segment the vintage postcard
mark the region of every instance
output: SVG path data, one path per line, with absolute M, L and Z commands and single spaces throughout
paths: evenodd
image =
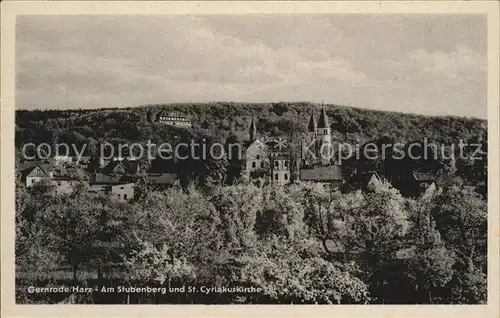
M 2 184 L 2 316 L 260 316 L 499 317 L 499 108 L 498 104 L 499 4 L 495 2 L 97 2 L 2 2 Z

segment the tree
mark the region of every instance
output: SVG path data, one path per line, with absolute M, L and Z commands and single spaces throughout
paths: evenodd
M 285 191 L 284 187 L 266 187 L 263 191 L 262 211 L 258 214 L 256 222 L 256 230 L 259 234 L 264 236 L 269 235 L 275 235 L 287 238 L 291 240 L 300 239 L 305 235 L 306 231 L 304 220 L 304 211 L 302 206 L 297 202 L 294 199 L 289 192 Z
M 132 249 L 143 247 L 137 245 L 137 238 L 141 241 L 152 245 L 156 248 L 162 248 L 163 245 L 168 246 L 168 251 L 176 258 L 183 257 L 193 262 L 202 262 L 211 258 L 210 251 L 217 251 L 219 242 L 217 228 L 220 223 L 218 214 L 211 202 L 199 191 L 190 187 L 186 193 L 176 189 L 169 189 L 163 193 L 157 192 L 150 192 L 143 201 L 134 204 L 132 213 L 129 217 L 133 227 L 129 240 Z
M 260 287 L 264 293 L 260 297 L 265 296 L 270 302 L 281 303 L 314 303 L 319 304 L 364 303 L 369 300 L 368 293 L 366 286 L 359 278 L 331 263 L 317 256 L 302 257 L 301 255 L 309 255 L 285 239 L 274 236 L 261 241 L 258 249 L 251 250 L 236 258 L 225 267 L 225 272 L 228 272 L 233 281 L 239 284 Z
M 196 277 L 196 269 L 185 257 L 181 256 L 176 257 L 169 249 L 166 243 L 159 248 L 150 243 L 137 238 L 139 247 L 131 251 L 131 254 L 125 258 L 125 266 L 128 273 L 128 278 L 133 281 L 139 281 L 145 284 L 155 282 L 161 284 L 166 284 L 170 287 L 173 284 L 177 284 L 189 282 L 193 282 Z
M 17 174 L 16 179 L 15 226 L 16 232 L 15 243 L 16 271 L 22 272 L 38 279 L 50 278 L 49 274 L 52 268 L 61 263 L 62 259 L 61 255 L 55 250 L 50 248 L 50 229 L 45 222 L 46 215 L 44 211 L 52 204 L 52 188 L 48 183 L 41 181 L 28 189 L 22 184 L 20 174 Z
M 70 195 L 60 195 L 53 198 L 57 203 L 50 206 L 46 211 L 45 223 L 47 227 L 47 235 L 51 238 L 50 247 L 58 251 L 71 266 L 73 270 L 73 279 L 77 281 L 77 272 L 82 265 L 95 261 L 99 264 L 109 260 L 112 256 L 117 257 L 120 251 L 117 251 L 116 238 L 120 235 L 120 231 L 123 209 L 110 203 L 108 197 L 103 197 L 88 193 L 82 187 L 79 191 L 75 191 Z M 100 268 L 97 272 L 100 276 Z
M 478 194 L 469 188 L 463 187 L 459 184 L 452 184 L 444 188 L 441 194 L 435 197 L 432 208 L 432 214 L 435 218 L 437 227 L 447 245 L 457 254 L 459 262 L 465 267 L 477 267 L 486 272 L 487 238 L 487 205 L 485 200 Z
M 432 213 L 436 221 L 437 227 L 448 248 L 455 253 L 454 276 L 449 285 L 451 292 L 451 301 L 462 303 L 485 303 L 487 293 L 487 281 L 486 277 L 487 267 L 487 204 L 481 195 L 471 189 L 463 187 L 458 182 L 445 187 L 440 195 L 436 196 L 433 202 Z
M 135 180 L 134 187 L 134 201 L 139 202 L 143 202 L 152 191 L 152 186 L 146 173 L 142 170 L 138 173 L 137 179 Z
M 219 214 L 221 221 L 219 230 L 223 233 L 224 245 L 229 248 L 241 248 L 251 246 L 255 244 L 256 237 L 254 229 L 258 212 L 262 210 L 262 194 L 260 189 L 250 184 L 240 184 L 221 188 L 216 189 L 211 199 L 212 204 L 214 205 Z
M 243 155 L 239 153 L 240 148 L 242 150 L 241 143 L 235 135 L 231 135 L 226 141 L 226 152 L 228 161 L 227 174 L 227 179 L 226 181 L 228 185 L 232 185 L 236 183 L 241 177 L 242 171 L 242 165 L 243 165 L 241 156 Z M 237 146 L 237 149 L 234 148 Z
M 478 268 L 472 268 L 468 267 L 468 268 L 455 274 L 455 276 L 451 282 L 451 296 L 450 303 L 467 304 L 485 304 L 487 301 L 487 275 Z
M 440 233 L 436 229 L 435 223 L 430 213 L 430 198 L 421 198 L 412 204 L 412 212 L 413 221 L 407 239 L 407 243 L 410 247 L 410 257 L 405 260 L 408 275 L 415 288 L 419 293 L 418 297 L 426 297 L 417 299 L 418 303 L 426 302 L 433 303 L 433 292 L 438 291 L 446 286 L 453 276 L 454 254 L 446 248 L 444 243 L 441 239 Z

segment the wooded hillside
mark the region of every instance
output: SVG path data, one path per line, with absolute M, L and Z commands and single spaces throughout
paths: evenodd
M 154 142 L 165 142 L 182 132 L 177 129 L 151 122 L 150 118 L 160 111 L 170 111 L 189 116 L 193 123 L 193 132 L 223 140 L 233 135 L 240 140 L 246 140 L 248 136 L 249 116 L 255 116 L 258 120 L 257 127 L 260 133 L 266 133 L 272 135 L 287 135 L 294 131 L 305 131 L 310 113 L 315 111 L 318 115 L 322 105 L 307 103 L 274 103 L 260 104 L 238 103 L 200 103 L 190 104 L 150 105 L 129 108 L 124 108 L 85 110 L 56 110 L 36 111 L 16 110 L 16 146 L 29 142 L 40 143 L 95 143 L 100 141 L 113 142 L 144 142 L 150 139 Z M 403 143 L 424 138 L 445 144 L 456 143 L 460 139 L 466 140 L 486 137 L 486 121 L 472 118 L 450 117 L 433 117 L 362 109 L 333 105 L 324 105 L 330 120 L 333 136 L 337 141 L 354 142 L 359 139 L 360 143 L 386 136 Z

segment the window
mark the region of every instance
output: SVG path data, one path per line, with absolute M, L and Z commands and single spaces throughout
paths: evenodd
M 288 180 L 288 176 L 286 172 L 284 175 L 284 180 Z
M 275 175 L 275 180 L 278 180 L 279 178 L 279 176 L 277 172 Z
M 124 198 L 126 201 L 127 197 L 127 194 L 124 194 Z
M 275 166 L 277 168 L 279 164 L 278 165 L 278 161 L 275 161 L 274 167 Z
M 288 161 L 285 161 L 284 164 L 284 165 L 287 169 L 288 165 Z
M 260 166 L 262 168 L 264 168 L 264 163 L 265 162 L 261 161 Z
M 256 155 L 256 158 L 257 160 L 260 159 L 260 155 Z
M 118 199 L 122 198 L 121 197 L 120 193 L 119 195 L 118 193 Z
M 125 188 L 123 186 L 119 188 L 123 190 Z
M 252 162 L 252 168 L 256 168 L 256 163 L 254 162 Z
M 61 186 L 61 181 L 58 181 L 57 184 L 59 186 Z

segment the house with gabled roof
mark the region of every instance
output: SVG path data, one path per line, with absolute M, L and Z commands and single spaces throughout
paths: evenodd
M 100 173 L 107 174 L 134 174 L 139 172 L 139 165 L 138 161 L 125 158 L 115 159 L 110 161 L 103 167 L 99 171 Z
M 355 190 L 370 191 L 378 183 L 383 180 L 377 172 L 372 170 L 368 171 L 363 171 L 359 172 L 355 170 L 342 187 L 342 191 L 347 192 Z
M 90 190 L 94 192 L 99 192 L 110 193 L 112 197 L 120 201 L 125 202 L 131 200 L 134 196 L 134 191 L 135 181 L 137 178 L 137 174 L 139 171 L 139 164 L 136 160 L 132 160 L 128 158 L 113 158 L 112 160 L 108 161 L 104 167 L 100 168 L 97 172 L 92 175 L 90 182 Z
M 68 194 L 72 192 L 74 186 L 78 181 L 76 177 L 70 175 L 65 167 L 57 166 L 55 167 L 45 162 L 37 162 L 31 161 L 22 163 L 18 168 L 22 176 L 22 180 L 28 188 L 43 180 L 48 182 L 50 185 L 54 186 L 54 194 Z
M 39 165 L 35 165 L 35 166 L 21 170 L 22 178 L 26 185 L 26 187 L 30 187 L 39 182 L 43 180 L 49 180 L 50 178 L 50 171 L 43 167 Z
M 436 182 L 436 175 L 431 172 L 416 172 L 418 171 L 412 173 L 412 182 L 408 185 L 407 194 L 415 197 L 420 196 L 426 192 L 431 187 L 436 187 L 435 180 Z
M 17 168 L 21 175 L 21 180 L 25 183 L 26 187 L 30 187 L 39 182 L 43 180 L 50 180 L 54 173 L 54 170 L 47 161 L 26 161 L 18 164 Z

